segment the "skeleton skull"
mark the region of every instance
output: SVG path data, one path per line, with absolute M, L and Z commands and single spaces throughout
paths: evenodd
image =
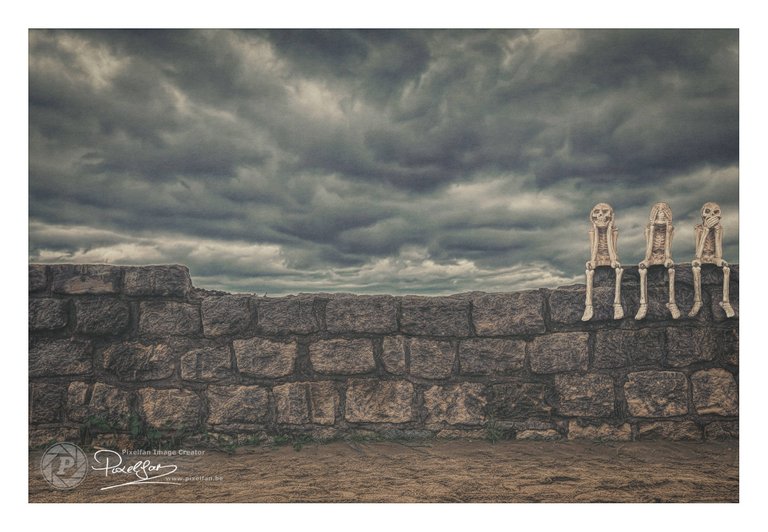
M 664 224 L 672 221 L 672 213 L 670 208 L 668 204 L 663 202 L 659 202 L 654 205 L 651 210 L 649 219 L 652 223 L 659 224 Z
M 598 203 L 592 210 L 590 216 L 590 221 L 598 227 L 603 228 L 607 227 L 609 223 L 613 221 L 614 212 L 611 206 L 605 203 Z
M 721 210 L 719 205 L 713 202 L 708 202 L 703 205 L 701 211 L 701 215 L 703 223 L 709 227 L 716 225 L 720 222 L 721 216 Z

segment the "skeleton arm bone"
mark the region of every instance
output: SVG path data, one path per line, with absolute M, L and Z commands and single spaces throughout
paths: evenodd
M 586 268 L 589 270 L 594 269 L 597 256 L 598 245 L 597 240 L 597 232 L 598 230 L 594 224 L 593 225 L 589 232 L 590 242 L 590 260 L 586 264 Z
M 719 263 L 717 265 L 722 267 L 727 265 L 726 261 L 723 258 L 723 232 L 722 225 L 717 225 L 714 230 L 715 230 L 715 247 L 716 259 Z
M 695 235 L 696 241 L 695 258 L 693 266 L 699 266 L 702 257 L 704 245 L 710 229 L 702 225 L 695 225 Z
M 665 266 L 669 268 L 675 265 L 671 254 L 671 248 L 672 240 L 674 232 L 674 228 L 669 221 L 666 226 L 665 249 Z
M 644 259 L 640 262 L 640 266 L 647 267 L 652 253 L 653 237 L 653 224 L 649 223 L 645 229 L 646 247 L 646 251 Z
M 609 222 L 607 230 L 607 240 L 609 257 L 611 262 L 611 267 L 616 268 L 620 268 L 621 266 L 618 260 L 617 249 L 618 229 L 614 227 L 613 222 Z

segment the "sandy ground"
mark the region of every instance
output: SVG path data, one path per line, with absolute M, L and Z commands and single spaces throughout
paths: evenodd
M 72 490 L 58 490 L 48 485 L 40 470 L 42 451 L 29 452 L 29 502 L 738 502 L 738 442 L 710 443 L 633 442 L 615 443 L 506 441 L 493 444 L 481 441 L 432 441 L 424 442 L 397 442 L 308 444 L 298 452 L 289 446 L 239 447 L 233 454 L 207 450 L 203 456 L 146 457 L 154 464 L 177 465 L 176 479 L 205 476 L 214 480 L 180 480 L 178 485 L 145 483 L 104 490 L 100 489 L 136 479 L 134 473 L 109 475 L 91 470 L 81 484 Z M 124 457 L 124 465 L 136 463 L 138 457 Z M 87 452 L 93 466 L 93 452 Z

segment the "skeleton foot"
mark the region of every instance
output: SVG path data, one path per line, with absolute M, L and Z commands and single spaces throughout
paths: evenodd
M 620 303 L 618 304 L 614 304 L 614 319 L 618 320 L 623 318 L 624 317 L 624 313 L 622 305 Z
M 673 319 L 678 319 L 681 317 L 681 313 L 678 307 L 675 302 L 669 302 L 671 303 L 667 303 L 666 307 L 667 307 L 671 314 Z
M 736 313 L 729 302 L 721 302 L 719 303 L 721 307 L 725 312 L 727 317 L 730 318 L 734 317 Z
M 702 302 L 698 301 L 694 303 L 694 304 L 688 315 L 690 317 L 695 317 L 699 312 L 702 306 Z
M 586 305 L 584 313 L 581 319 L 583 321 L 588 321 L 592 318 L 594 313 L 593 310 L 593 306 L 591 305 Z
M 637 313 L 635 317 L 636 320 L 641 320 L 645 318 L 647 313 L 647 304 L 641 304 Z

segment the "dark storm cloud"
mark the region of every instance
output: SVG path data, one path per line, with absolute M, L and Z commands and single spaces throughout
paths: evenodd
M 244 31 L 87 30 L 29 32 L 30 252 L 31 260 L 124 263 L 185 262 L 199 283 L 218 288 L 280 292 L 324 290 L 445 292 L 563 284 L 578 276 L 586 257 L 586 216 L 593 203 L 608 201 L 616 208 L 622 261 L 637 262 L 643 249 L 642 230 L 652 203 L 664 200 L 672 205 L 677 226 L 676 259 L 687 260 L 693 251 L 692 226 L 704 201 L 720 201 L 726 215 L 726 259 L 738 260 L 738 32 L 718 30 L 486 30 L 272 30 Z

